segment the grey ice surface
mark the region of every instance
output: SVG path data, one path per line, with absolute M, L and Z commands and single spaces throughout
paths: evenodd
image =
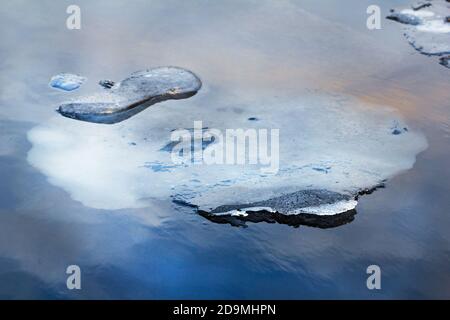
M 189 71 L 178 67 L 161 67 L 133 73 L 131 76 L 120 82 L 113 85 L 108 91 L 82 97 L 70 102 L 62 104 L 58 109 L 59 113 L 66 117 L 89 122 L 110 124 L 120 122 L 140 112 L 155 103 L 171 99 L 183 99 L 195 95 L 202 85 L 201 81 L 196 75 Z M 107 86 L 104 82 L 103 86 Z

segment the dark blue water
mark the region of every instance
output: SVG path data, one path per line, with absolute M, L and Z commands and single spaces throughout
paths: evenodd
M 131 4 L 117 1 L 79 2 L 82 12 L 82 31 L 70 31 L 65 28 L 65 8 L 71 3 L 64 1 L 19 1 L 2 5 L 0 12 L 1 29 L 0 94 L 0 298 L 76 299 L 85 298 L 191 299 L 210 298 L 234 299 L 283 298 L 287 299 L 344 298 L 378 299 L 383 298 L 450 298 L 450 171 L 447 166 L 450 152 L 449 70 L 414 52 L 403 39 L 398 26 L 384 21 L 382 30 L 370 31 L 365 28 L 366 10 L 371 1 L 348 1 L 343 5 L 341 1 L 223 1 L 214 3 L 197 1 L 136 1 Z M 268 87 L 279 87 L 290 93 L 302 88 L 350 94 L 366 101 L 389 105 L 398 109 L 413 126 L 425 134 L 430 147 L 418 156 L 414 168 L 389 180 L 384 188 L 360 198 L 356 215 L 341 225 L 325 229 L 305 226 L 296 227 L 275 223 L 248 223 L 246 228 L 212 222 L 197 214 L 193 209 L 162 201 L 154 207 L 138 209 L 100 210 L 87 207 L 71 198 L 66 191 L 53 185 L 46 175 L 30 165 L 26 158 L 31 145 L 27 138 L 27 131 L 55 116 L 56 104 L 68 95 L 46 87 L 50 76 L 71 70 L 91 79 L 81 91 L 97 86 L 94 79 L 120 79 L 121 75 L 147 67 L 167 64 L 183 65 L 201 74 L 208 91 L 237 86 L 263 91 Z M 74 263 L 82 269 L 82 290 L 70 292 L 66 287 L 66 267 Z M 368 290 L 366 268 L 374 263 L 382 269 L 382 290 Z M 393 5 L 407 2 L 383 1 L 379 3 L 385 13 Z

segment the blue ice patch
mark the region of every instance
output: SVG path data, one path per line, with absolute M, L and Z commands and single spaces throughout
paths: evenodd
M 78 89 L 86 80 L 86 78 L 78 75 L 66 73 L 61 73 L 51 78 L 49 85 L 50 86 L 54 88 L 59 89 L 66 91 L 72 91 Z

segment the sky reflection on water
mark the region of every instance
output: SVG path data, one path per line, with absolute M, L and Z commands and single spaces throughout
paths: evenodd
M 383 20 L 383 30 L 371 32 L 365 28 L 366 9 L 370 1 L 348 1 L 345 7 L 338 1 L 312 1 L 223 1 L 205 4 L 200 1 L 143 1 L 126 2 L 114 1 L 79 1 L 83 14 L 83 29 L 77 33 L 65 29 L 67 1 L 17 1 L 1 5 L 0 16 L 3 26 L 1 48 L 4 58 L 0 63 L 2 89 L 0 101 L 0 298 L 393 298 L 450 298 L 449 208 L 450 172 L 448 168 L 450 126 L 448 70 L 414 52 L 403 40 L 395 25 Z M 348 94 L 368 102 L 396 107 L 413 127 L 424 132 L 430 147 L 419 156 L 414 168 L 390 180 L 385 188 L 361 198 L 354 221 L 336 228 L 322 229 L 262 223 L 248 223 L 248 229 L 209 222 L 191 209 L 156 200 L 150 208 L 107 210 L 89 209 L 73 199 L 63 190 L 48 183 L 46 177 L 27 163 L 27 154 L 31 146 L 27 139 L 28 131 L 55 116 L 56 104 L 73 94 L 54 91 L 47 86 L 50 77 L 60 72 L 74 72 L 89 78 L 77 94 L 95 90 L 100 79 L 119 79 L 133 71 L 151 66 L 178 64 L 201 73 L 205 92 L 212 91 L 264 92 L 269 88 L 283 96 L 305 91 Z M 367 291 L 365 269 L 370 264 L 379 264 L 383 271 L 382 291 Z M 65 269 L 68 264 L 79 264 L 83 272 L 81 292 L 68 292 Z M 382 12 L 404 1 L 381 1 Z

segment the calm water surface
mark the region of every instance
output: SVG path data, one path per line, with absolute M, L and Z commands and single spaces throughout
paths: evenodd
M 71 1 L 12 1 L 1 5 L 0 119 L 0 298 L 226 298 L 358 298 L 369 299 L 392 298 L 450 298 L 450 171 L 448 167 L 450 151 L 450 72 L 431 59 L 417 53 L 404 41 L 398 24 L 383 20 L 381 30 L 366 30 L 366 8 L 374 1 L 356 0 L 336 1 L 173 1 L 77 1 L 82 10 L 82 31 L 70 31 L 65 28 L 66 10 Z M 100 210 L 87 207 L 71 198 L 67 192 L 53 185 L 42 172 L 29 165 L 27 155 L 31 147 L 26 134 L 33 128 L 56 116 L 54 111 L 59 102 L 74 94 L 55 91 L 46 86 L 51 76 L 63 71 L 79 73 L 90 79 L 78 92 L 92 91 L 99 79 L 121 79 L 133 71 L 160 65 L 178 65 L 196 71 L 204 82 L 204 91 L 226 96 L 236 91 L 257 95 L 274 89 L 281 96 L 317 91 L 350 95 L 366 103 L 387 105 L 398 109 L 412 127 L 426 136 L 430 147 L 419 155 L 414 168 L 388 181 L 386 187 L 361 198 L 353 221 L 334 228 L 292 227 L 280 224 L 249 223 L 246 229 L 210 222 L 190 209 L 162 201 L 153 207 L 138 209 Z M 66 289 L 66 266 L 78 264 L 82 270 L 82 291 L 73 292 Z M 382 290 L 372 292 L 366 288 L 366 268 L 373 263 L 382 268 Z M 392 6 L 409 4 L 405 1 L 378 1 L 384 15 Z

